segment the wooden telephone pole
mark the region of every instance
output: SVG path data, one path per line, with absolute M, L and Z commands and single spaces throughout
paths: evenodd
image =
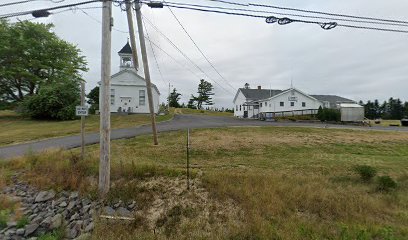
M 112 4 L 111 0 L 103 0 L 102 17 L 102 35 L 101 68 L 101 82 L 100 95 L 101 99 L 100 124 L 100 154 L 99 177 L 99 183 L 98 187 L 99 193 L 103 198 L 108 193 L 110 186 L 110 89 L 111 67 L 111 41 L 112 19 Z
M 130 1 L 131 0 L 126 0 L 126 7 L 128 26 L 129 30 L 131 47 L 132 49 L 133 65 L 136 71 L 137 72 L 139 68 L 137 52 L 136 40 L 136 36 L 135 36 L 133 20 L 132 11 L 132 5 Z
M 156 118 L 154 110 L 153 96 L 152 91 L 152 87 L 149 69 L 148 62 L 146 47 L 144 35 L 142 19 L 141 12 L 140 8 L 141 8 L 139 1 L 135 1 L 136 16 L 139 33 L 139 41 L 140 41 L 142 57 L 145 76 L 146 83 L 147 87 L 148 100 L 149 104 L 149 108 L 151 116 L 152 128 L 153 135 L 154 145 L 158 145 L 158 141 L 156 123 Z
M 85 116 L 81 116 L 81 158 L 83 161 L 85 154 Z M 85 82 L 83 81 L 81 81 L 81 106 L 84 107 L 85 105 Z

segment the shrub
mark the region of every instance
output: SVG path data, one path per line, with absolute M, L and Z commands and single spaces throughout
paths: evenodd
M 32 118 L 36 119 L 59 120 L 71 120 L 76 118 L 75 113 L 75 106 L 79 105 L 80 94 L 79 87 L 78 83 L 71 81 L 66 81 L 62 83 L 57 83 L 46 85 L 42 87 L 37 95 L 30 96 L 25 98 L 21 105 L 21 110 L 23 114 Z
M 317 118 L 321 121 L 335 121 L 337 122 L 341 120 L 341 114 L 339 110 L 337 109 L 332 109 L 319 107 L 317 115 Z
M 360 165 L 355 167 L 355 171 L 359 174 L 362 180 L 367 182 L 372 180 L 375 176 L 377 172 L 376 169 L 370 166 L 366 165 Z
M 397 187 L 397 183 L 389 176 L 380 176 L 378 179 L 378 183 L 377 190 L 380 191 L 385 191 L 387 192 L 391 190 L 396 188 Z

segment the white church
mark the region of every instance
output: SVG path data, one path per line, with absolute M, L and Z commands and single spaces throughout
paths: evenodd
M 118 53 L 120 57 L 120 68 L 119 72 L 111 76 L 111 86 L 110 90 L 111 104 L 110 108 L 112 113 L 124 112 L 129 113 L 149 113 L 148 99 L 147 92 L 146 82 L 144 78 L 140 76 L 133 66 L 132 57 L 132 49 L 128 42 Z M 152 84 L 153 89 L 152 90 L 153 96 L 154 110 L 157 114 L 159 111 L 159 101 L 160 93 L 156 85 Z

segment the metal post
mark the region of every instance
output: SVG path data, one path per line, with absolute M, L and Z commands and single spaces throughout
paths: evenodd
M 158 141 L 156 125 L 156 118 L 154 110 L 153 96 L 152 91 L 152 87 L 149 69 L 148 62 L 146 47 L 144 35 L 143 25 L 142 21 L 141 10 L 140 11 L 141 6 L 138 0 L 136 3 L 135 1 L 136 16 L 138 28 L 140 45 L 141 45 L 141 49 L 143 64 L 146 83 L 148 96 L 149 108 L 151 116 L 151 118 L 153 137 L 154 145 L 158 145 Z
M 84 159 L 85 151 L 85 116 L 81 116 L 81 159 Z M 85 106 L 85 83 L 83 80 L 81 83 L 81 105 L 82 107 Z
M 105 197 L 109 191 L 110 185 L 110 89 L 111 67 L 111 41 L 112 19 L 112 2 L 108 0 L 103 1 L 102 16 L 102 39 L 101 62 L 101 84 L 100 93 L 101 101 L 100 124 L 100 155 L 99 178 L 99 183 L 98 190 L 101 197 Z
M 189 159 L 190 155 L 189 157 L 190 143 L 190 130 L 188 127 L 187 132 L 187 145 L 186 143 L 187 149 L 186 148 L 187 156 L 186 168 L 187 180 L 187 190 L 191 189 L 190 188 L 190 180 L 189 163 Z

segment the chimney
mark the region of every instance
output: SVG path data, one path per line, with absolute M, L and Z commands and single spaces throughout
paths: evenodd
M 258 86 L 258 90 L 261 90 L 262 89 L 261 86 Z

